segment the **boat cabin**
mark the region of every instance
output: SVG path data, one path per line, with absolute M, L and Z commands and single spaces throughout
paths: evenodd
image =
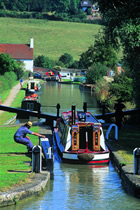
M 62 117 L 58 127 L 58 130 L 61 141 L 65 144 L 66 139 L 69 138 L 69 141 L 71 141 L 71 148 L 68 149 L 75 151 L 76 150 L 81 150 L 86 148 L 91 151 L 101 151 L 101 144 L 103 148 L 102 149 L 106 149 L 104 148 L 104 144 L 103 146 L 100 141 L 101 133 L 101 122 L 100 124 L 97 120 L 91 113 L 87 112 L 78 112 L 76 113 L 75 122 L 73 122 L 72 117 L 72 111 L 68 111 L 70 112 L 64 112 L 62 113 Z M 69 132 L 71 134 L 71 138 L 69 134 Z M 69 128 L 71 130 L 68 132 Z
M 40 113 L 40 108 L 41 106 L 38 100 L 38 97 L 26 96 L 22 101 L 21 108 L 26 110 L 35 111 L 39 111 Z
M 41 87 L 40 82 L 36 80 L 29 80 L 27 84 L 27 90 L 28 92 L 32 92 L 39 91 Z

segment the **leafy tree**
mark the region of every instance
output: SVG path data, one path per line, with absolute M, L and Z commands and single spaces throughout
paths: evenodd
M 69 54 L 68 53 L 64 53 L 61 57 L 60 55 L 59 61 L 60 61 L 66 66 L 64 67 L 69 67 L 73 62 L 73 57 Z
M 11 0 L 1 0 L 0 3 L 0 9 L 4 9 L 18 11 L 34 11 L 41 12 L 50 11 L 60 13 L 70 12 L 71 14 L 75 14 L 77 11 L 79 7 L 80 0 L 64 0 L 66 1 L 60 0 L 50 0 L 52 1 L 46 0 Z
M 80 2 L 80 0 L 70 0 L 69 11 L 69 13 L 74 14 L 78 14 L 78 10 Z
M 116 97 L 116 99 L 122 98 L 124 102 L 131 101 L 132 101 L 133 97 L 132 99 L 133 88 L 132 84 L 133 80 L 130 78 L 126 76 L 124 75 L 126 74 L 121 73 L 121 74 L 114 77 L 114 81 L 111 83 L 110 84 L 110 91 L 111 95 Z
M 52 64 L 52 62 L 49 58 L 42 55 L 40 56 L 38 56 L 34 61 L 34 65 L 37 67 L 51 68 L 53 67 Z
M 79 67 L 79 62 L 77 61 L 75 61 L 72 63 L 73 64 L 68 67 L 78 69 Z
M 118 41 L 119 39 L 124 51 L 124 59 L 132 73 L 134 83 L 134 89 L 136 92 L 135 96 L 135 100 L 138 106 L 140 106 L 140 81 L 139 77 L 140 61 L 140 18 L 139 14 L 140 8 L 139 0 L 130 0 L 132 1 L 127 0 L 123 1 L 119 0 L 115 1 L 110 1 L 98 0 L 99 7 L 105 22 L 105 31 L 106 37 L 115 45 L 113 46 L 118 46 L 119 42 Z
M 23 71 L 22 66 L 23 68 L 23 63 L 21 62 L 17 62 L 11 57 L 10 56 L 3 53 L 0 53 L 0 75 L 4 75 L 6 72 L 10 72 L 10 71 L 15 73 L 17 75 L 17 79 L 21 78 L 19 77 L 23 75 Z
M 115 70 L 116 69 L 117 61 L 118 60 L 117 55 L 110 42 L 107 41 L 103 34 L 104 33 L 98 33 L 98 35 L 96 37 L 94 45 L 91 45 L 86 52 L 82 53 L 79 61 L 79 65 L 84 67 L 87 68 L 93 64 L 99 62 Z
M 86 75 L 87 79 L 87 83 L 91 84 L 95 84 L 97 80 L 101 79 L 102 77 L 107 75 L 107 72 L 108 68 L 104 65 L 100 63 L 97 63 L 95 64 L 89 68 Z

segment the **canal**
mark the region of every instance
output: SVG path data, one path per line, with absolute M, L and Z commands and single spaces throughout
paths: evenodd
M 62 164 L 59 160 L 59 156 L 55 152 L 54 169 L 54 177 L 50 181 L 47 186 L 46 190 L 39 195 L 32 198 L 27 201 L 23 201 L 15 206 L 7 207 L 2 209 L 13 210 L 57 210 L 61 209 L 70 210 L 94 210 L 106 209 L 111 210 L 140 209 L 139 199 L 133 197 L 126 194 L 122 186 L 121 181 L 119 177 L 114 168 L 110 162 L 109 166 L 101 167 L 90 166 L 84 165 L 78 165 Z M 100 109 L 93 92 L 80 90 L 78 85 L 72 85 L 60 84 L 53 82 L 47 82 L 42 85 L 40 97 L 40 101 L 42 105 L 42 112 L 49 114 L 56 114 L 56 104 L 59 103 L 61 107 L 59 112 L 66 111 L 71 109 L 71 105 L 76 105 L 76 109 L 83 109 L 83 102 L 87 102 L 88 111 L 92 112 L 93 114 L 97 113 L 101 113 L 101 109 Z

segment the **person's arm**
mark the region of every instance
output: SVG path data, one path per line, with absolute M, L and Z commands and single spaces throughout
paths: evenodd
M 38 136 L 44 138 L 46 138 L 46 136 L 40 134 L 35 132 L 32 132 L 32 135 Z

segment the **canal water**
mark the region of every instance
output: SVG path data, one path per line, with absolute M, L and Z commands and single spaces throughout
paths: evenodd
M 90 166 L 84 165 L 80 165 L 62 164 L 56 151 L 55 153 L 54 168 L 54 175 L 48 184 L 46 190 L 39 195 L 29 199 L 28 201 L 23 201 L 15 206 L 11 206 L 2 209 L 13 210 L 64 210 L 100 210 L 104 209 L 113 210 L 126 210 L 124 209 L 136 210 L 140 209 L 140 204 L 139 199 L 133 197 L 127 194 L 122 187 L 121 180 L 110 162 L 109 166 L 101 167 Z M 40 101 L 42 105 L 42 112 L 55 115 L 56 111 L 56 104 L 59 103 L 61 107 L 60 111 L 66 111 L 71 109 L 71 105 L 76 105 L 76 109 L 83 109 L 83 102 L 87 102 L 88 110 L 94 114 L 96 113 L 100 113 L 101 111 L 95 97 L 93 92 L 80 90 L 78 85 L 72 85 L 60 84 L 53 82 L 48 82 L 43 84 L 40 96 Z

